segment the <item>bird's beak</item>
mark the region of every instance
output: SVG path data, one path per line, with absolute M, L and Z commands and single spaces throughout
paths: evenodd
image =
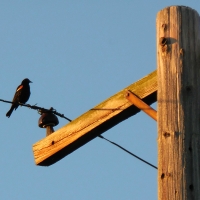
M 33 83 L 33 82 L 29 80 L 29 83 Z

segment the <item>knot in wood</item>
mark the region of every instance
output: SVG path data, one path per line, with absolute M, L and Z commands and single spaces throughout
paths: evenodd
M 192 192 L 194 189 L 194 188 L 193 184 L 191 184 L 190 183 L 189 188 Z
M 164 179 L 165 178 L 165 174 L 163 172 L 161 175 L 161 179 Z
M 167 27 L 167 24 L 163 23 L 162 26 L 163 30 L 165 31 Z
M 192 147 L 190 145 L 188 149 L 191 153 L 192 150 Z
M 165 46 L 167 43 L 167 38 L 163 37 L 161 37 L 159 41 L 159 43 L 161 46 Z
M 186 85 L 186 91 L 189 92 L 192 90 L 192 86 L 188 85 L 187 87 Z
M 163 134 L 165 138 L 170 137 L 170 133 L 166 132 L 163 133 L 165 134 Z
M 180 50 L 180 55 L 183 56 L 184 54 L 184 49 L 182 47 Z

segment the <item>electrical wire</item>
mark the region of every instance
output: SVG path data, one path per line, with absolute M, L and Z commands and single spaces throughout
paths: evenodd
M 58 113 L 55 109 L 51 107 L 50 109 L 43 108 L 38 106 L 35 106 L 38 104 L 32 105 L 28 104 L 24 104 L 19 102 L 18 104 L 21 106 L 27 107 L 32 109 L 36 110 L 41 114 L 44 112 L 49 112 L 61 117 L 66 119 L 67 120 L 71 122 L 71 121 L 73 121 L 68 118 L 63 115 L 65 114 Z M 1 101 L 7 103 L 8 103 L 12 104 L 13 102 L 1 99 L 0 100 Z
M 157 167 L 150 163 L 141 158 L 129 151 L 124 148 L 116 143 L 111 141 L 107 139 L 101 135 L 97 136 L 105 140 L 118 147 L 131 155 L 145 163 L 152 167 L 156 169 L 159 169 Z
M 72 120 L 64 116 L 64 114 L 61 114 L 57 112 L 54 108 L 50 108 L 49 110 L 44 108 L 39 107 L 35 105 L 32 105 L 19 103 L 19 105 L 31 108 L 32 109 L 38 110 L 40 113 L 45 112 L 50 112 L 59 116 L 66 119 L 67 120 L 71 122 Z M 156 169 L 158 169 L 157 167 L 141 158 L 129 151 L 124 148 L 116 143 L 111 141 L 107 139 L 101 135 L 97 136 L 100 137 L 100 138 L 105 140 L 116 146 L 126 152 L 143 162 Z M 10 101 L 5 100 L 1 99 L 0 100 L 1 101 L 7 103 L 11 103 L 12 105 L 12 102 Z

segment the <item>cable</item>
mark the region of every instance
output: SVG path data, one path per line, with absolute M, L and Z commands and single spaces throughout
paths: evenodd
M 37 105 L 32 105 L 19 103 L 19 105 L 31 108 L 32 109 L 38 110 L 40 112 L 50 112 L 59 116 L 66 119 L 67 120 L 71 122 L 72 120 L 64 116 L 64 114 L 61 114 L 57 112 L 54 108 L 50 108 L 50 110 L 36 106 Z M 97 136 L 107 141 L 123 150 L 136 158 L 147 164 L 156 169 L 158 169 L 157 167 L 148 162 L 137 156 L 131 152 L 127 150 L 121 146 L 107 139 L 101 135 Z M 11 103 L 12 105 L 12 102 L 10 101 L 5 100 L 1 99 L 0 100 L 1 101 L 7 103 Z
M 68 118 L 63 115 L 65 114 L 62 114 L 58 113 L 55 109 L 51 107 L 50 109 L 43 108 L 38 106 L 35 106 L 38 104 L 33 105 L 25 104 L 19 102 L 18 104 L 21 106 L 27 107 L 38 111 L 40 114 L 44 112 L 49 112 L 59 116 L 66 119 L 67 120 L 71 122 L 71 121 L 73 121 Z M 0 100 L 1 101 L 7 103 L 8 103 L 12 104 L 13 102 L 1 99 Z
M 121 146 L 117 144 L 116 143 L 111 141 L 107 139 L 101 135 L 97 136 L 109 142 L 123 150 L 136 158 L 147 164 L 156 169 L 159 169 L 157 167 L 148 162 L 141 158 L 137 156 L 131 152 L 127 150 Z

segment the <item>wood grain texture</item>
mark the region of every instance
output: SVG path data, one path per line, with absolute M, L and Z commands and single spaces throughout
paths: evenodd
M 104 132 L 122 121 L 139 112 L 140 110 L 131 104 L 125 97 L 125 90 L 129 90 L 133 92 L 145 102 L 149 104 L 156 102 L 157 98 L 157 79 L 156 70 L 150 74 L 142 79 L 134 83 L 98 105 L 71 122 L 58 130 L 47 137 L 41 140 L 33 145 L 33 152 L 36 165 L 48 166 L 56 162 L 88 142 Z
M 157 30 L 157 53 L 158 75 L 158 200 L 195 200 L 200 199 L 200 18 L 197 12 L 190 8 L 182 6 L 174 6 L 163 9 L 158 13 L 156 22 Z

